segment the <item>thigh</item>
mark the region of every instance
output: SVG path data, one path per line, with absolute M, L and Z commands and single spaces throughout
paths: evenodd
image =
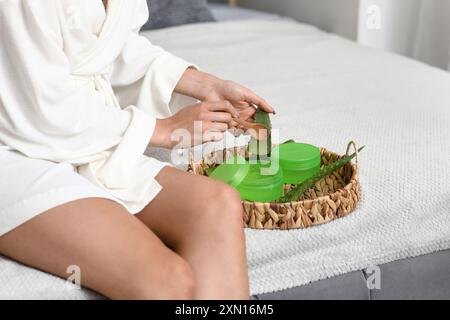
M 245 239 L 243 217 L 243 209 L 238 192 L 233 188 L 225 184 L 206 177 L 194 175 L 171 168 L 164 168 L 156 178 L 163 188 L 156 198 L 141 212 L 137 216 L 168 245 L 187 260 L 190 264 L 198 280 L 197 284 L 196 297 L 200 299 L 248 299 L 249 294 L 247 264 L 245 250 Z
M 85 198 L 109 198 L 113 199 L 111 195 L 85 178 L 78 174 L 75 167 L 68 163 L 57 163 L 50 161 L 30 158 L 16 151 L 0 149 L 0 236 L 40 214 L 65 203 Z
M 62 277 L 67 277 L 67 267 L 74 265 L 81 269 L 81 285 L 91 288 L 111 298 L 122 298 L 139 297 L 140 288 L 151 293 L 151 288 L 157 291 L 162 284 L 161 270 L 167 270 L 167 265 L 179 258 L 169 249 L 141 222 L 119 205 L 111 200 L 96 198 L 89 198 L 75 201 L 56 207 L 32 219 L 0 237 L 0 253 L 25 264 Z M 140 284 L 141 280 L 148 282 Z
M 238 239 L 242 238 L 243 232 L 242 207 L 237 191 L 224 183 L 202 176 L 195 175 L 169 167 L 165 167 L 156 178 L 163 188 L 156 198 L 141 212 L 136 216 L 142 221 L 164 241 L 170 247 L 175 248 L 178 242 L 188 239 L 193 239 L 205 238 L 213 240 L 210 234 L 216 235 L 223 230 L 229 233 L 232 238 L 233 234 Z

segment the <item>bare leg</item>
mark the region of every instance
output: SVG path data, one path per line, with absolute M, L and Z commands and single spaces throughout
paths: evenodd
M 55 208 L 38 216 L 0 238 L 0 253 L 23 263 L 62 277 L 67 277 L 67 266 L 76 265 L 81 268 L 81 284 L 110 298 L 121 299 L 189 299 L 193 297 L 195 283 L 192 270 L 186 261 L 169 249 L 141 222 L 119 205 L 109 200 L 93 198 L 71 202 Z
M 137 217 L 142 220 L 145 224 L 169 246 L 182 256 L 191 266 L 195 274 L 196 280 L 195 299 L 249 299 L 247 266 L 242 216 L 243 211 L 238 192 L 226 185 L 205 177 L 196 176 L 168 167 L 163 169 L 157 177 L 158 182 L 163 186 L 163 190 Z

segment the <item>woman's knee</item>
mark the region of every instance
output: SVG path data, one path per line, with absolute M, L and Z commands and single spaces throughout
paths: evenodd
M 232 187 L 223 183 L 215 182 L 210 187 L 208 191 L 208 196 L 204 203 L 203 207 L 206 212 L 205 214 L 209 217 L 208 222 L 220 228 L 224 229 L 234 228 L 239 230 L 243 228 L 243 209 L 239 193 Z
M 164 273 L 165 282 L 170 284 L 166 288 L 168 289 L 167 293 L 170 299 L 193 299 L 194 297 L 196 286 L 196 282 L 194 273 L 191 267 L 185 260 L 180 257 L 178 257 L 167 264 L 167 269 Z
M 126 299 L 133 299 L 148 300 L 152 299 L 183 300 L 187 300 L 194 299 L 195 289 L 196 287 L 194 273 L 189 264 L 182 258 L 174 255 L 173 257 L 166 257 L 163 262 L 156 267 L 157 273 L 154 272 L 155 268 L 155 261 L 150 260 L 144 263 L 139 263 L 142 267 L 131 276 L 130 275 L 128 283 L 131 285 L 126 294 Z M 153 263 L 152 268 L 145 268 L 145 264 L 148 266 Z

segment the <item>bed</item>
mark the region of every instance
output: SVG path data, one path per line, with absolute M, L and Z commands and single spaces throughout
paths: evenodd
M 315 228 L 291 231 L 264 231 L 246 230 L 251 290 L 254 299 L 450 299 L 450 74 L 405 58 L 363 47 L 341 38 L 279 16 L 217 5 L 212 8 L 219 22 L 183 26 L 143 33 L 146 37 L 176 54 L 199 65 L 202 69 L 245 84 L 264 96 L 277 108 L 278 114 L 273 120 L 274 127 L 280 129 L 280 140 L 292 138 L 342 152 L 346 143 L 352 139 L 367 146 L 361 158 L 361 175 L 363 198 L 357 210 L 350 216 Z M 99 295 L 87 290 L 77 288 L 55 277 L 0 257 L 0 299 L 102 299 Z M 379 274 L 381 282 L 372 281 Z
M 216 3 L 209 4 L 209 6 L 215 19 L 220 22 L 228 21 L 251 20 L 262 20 L 271 21 L 288 20 L 292 20 L 287 17 L 281 16 L 277 14 L 268 13 L 256 10 L 249 9 L 241 7 L 230 6 L 228 5 Z

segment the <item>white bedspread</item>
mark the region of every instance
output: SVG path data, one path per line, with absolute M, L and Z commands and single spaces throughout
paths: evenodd
M 274 127 L 280 129 L 281 139 L 291 138 L 343 152 L 347 142 L 352 139 L 367 146 L 361 156 L 361 178 L 363 190 L 363 200 L 355 213 L 343 219 L 315 228 L 291 231 L 263 231 L 247 230 L 247 241 L 252 294 L 259 294 L 306 284 L 310 282 L 379 264 L 450 248 L 450 74 L 404 58 L 358 46 L 350 42 L 307 26 L 288 22 L 239 21 L 186 26 L 148 33 L 152 41 L 197 64 L 205 70 L 244 83 L 268 99 L 277 109 L 278 115 L 273 118 Z M 20 297 L 35 289 L 35 297 L 74 298 L 95 298 L 85 291 L 65 290 L 54 290 L 62 281 L 0 258 L 0 297 Z

